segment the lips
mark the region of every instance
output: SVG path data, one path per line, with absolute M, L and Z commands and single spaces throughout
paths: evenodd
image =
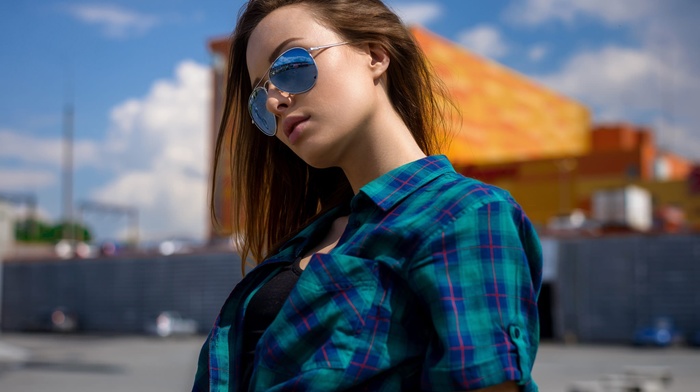
M 309 119 L 309 116 L 291 116 L 283 120 L 282 124 L 283 132 L 288 139 L 292 133 L 297 125 Z

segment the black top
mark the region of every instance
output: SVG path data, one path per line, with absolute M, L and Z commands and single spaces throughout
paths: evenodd
M 260 338 L 275 318 L 284 304 L 303 271 L 300 266 L 301 258 L 297 258 L 293 263 L 284 267 L 255 293 L 250 300 L 244 317 L 243 336 L 243 354 L 242 358 L 243 374 L 243 385 L 248 385 L 252 374 L 255 348 Z

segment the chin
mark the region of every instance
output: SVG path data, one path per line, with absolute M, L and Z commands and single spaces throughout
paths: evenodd
M 337 137 L 338 135 L 332 133 L 323 135 L 315 134 L 316 135 L 308 134 L 298 140 L 295 146 L 290 146 L 295 154 L 310 166 L 319 169 L 323 169 L 340 166 L 341 158 L 347 147 L 347 141 L 342 138 Z
M 329 153 L 327 148 L 301 148 L 294 151 L 300 158 L 310 166 L 317 169 L 324 169 L 339 166 L 337 160 L 333 158 L 332 154 Z

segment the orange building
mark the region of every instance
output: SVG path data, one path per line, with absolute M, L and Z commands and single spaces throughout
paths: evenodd
M 528 215 L 537 225 L 544 226 L 554 216 L 570 213 L 574 210 L 581 210 L 590 216 L 592 196 L 596 191 L 622 188 L 629 185 L 636 185 L 650 192 L 655 212 L 662 215 L 667 211 L 682 212 L 685 223 L 691 228 L 700 229 L 700 186 L 693 186 L 700 176 L 700 169 L 690 161 L 671 153 L 657 150 L 652 131 L 648 129 L 627 124 L 608 124 L 595 126 L 590 134 L 590 151 L 584 155 L 552 159 L 544 159 L 498 164 L 465 166 L 460 169 L 463 174 L 508 189 L 524 208 Z
M 590 111 L 583 105 L 541 85 L 515 71 L 493 61 L 470 52 L 458 44 L 449 41 L 422 28 L 414 27 L 410 30 L 428 58 L 436 73 L 445 84 L 459 113 L 453 113 L 448 131 L 452 137 L 452 144 L 444 151 L 454 165 L 474 165 L 562 157 L 585 154 L 589 150 Z

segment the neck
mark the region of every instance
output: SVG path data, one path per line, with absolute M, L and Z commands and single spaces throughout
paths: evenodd
M 426 156 L 416 143 L 409 129 L 396 112 L 391 107 L 386 110 L 379 110 L 377 118 L 372 119 L 367 127 L 367 131 L 354 141 L 354 147 L 347 152 L 347 156 L 342 159 L 340 165 L 349 181 L 355 194 L 359 193 L 359 189 L 371 181 L 398 167 L 422 158 Z

